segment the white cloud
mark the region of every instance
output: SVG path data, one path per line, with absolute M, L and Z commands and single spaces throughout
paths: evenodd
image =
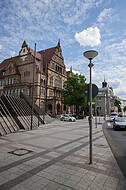
M 72 71 L 75 75 L 76 74 L 80 75 L 80 72 L 78 71 L 76 71 L 72 69 Z
M 71 69 L 73 70 L 71 71 L 75 74 L 81 75 L 80 74 L 80 72 L 76 70 Z M 71 70 L 66 68 L 66 71 L 70 71 Z
M 0 50 L 3 48 L 1 44 L 0 45 Z
M 11 58 L 12 57 L 14 57 L 15 53 L 14 51 L 10 51 Z
M 99 27 L 93 27 L 95 28 L 89 27 L 91 28 L 86 28 L 88 29 L 81 31 L 83 32 L 77 33 L 75 35 L 75 39 L 79 42 L 81 46 L 90 46 L 92 47 L 97 46 L 101 43 L 100 38 L 100 32 L 98 28 Z
M 105 8 L 100 14 L 98 17 L 97 21 L 100 22 L 101 22 L 105 19 L 112 16 L 112 13 L 113 9 L 111 8 L 107 9 Z
M 108 80 L 108 84 L 112 87 L 114 88 L 112 89 L 117 89 L 121 87 L 122 83 L 123 82 L 119 79 L 112 79 L 114 80 L 110 79 L 112 80 Z

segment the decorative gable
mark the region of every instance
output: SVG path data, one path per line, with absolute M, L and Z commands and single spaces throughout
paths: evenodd
M 7 75 L 11 75 L 16 73 L 15 67 L 12 61 L 10 60 L 8 67 L 7 66 L 5 73 L 5 77 Z
M 29 50 L 28 46 L 25 40 L 22 45 L 22 47 L 19 53 L 20 57 L 21 56 L 28 54 Z

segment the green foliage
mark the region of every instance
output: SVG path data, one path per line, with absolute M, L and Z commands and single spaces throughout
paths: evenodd
M 84 116 L 82 115 L 71 115 L 77 119 L 84 119 Z
M 67 79 L 67 81 L 65 81 L 64 86 L 64 90 L 62 94 L 64 99 L 64 102 L 63 103 L 69 106 L 71 106 L 75 105 L 78 110 L 79 106 L 83 107 L 87 107 L 87 98 L 84 94 L 84 89 L 86 85 L 85 80 L 86 82 L 86 78 L 84 76 L 76 74 L 72 74 L 72 76 L 69 76 Z
M 118 112 L 119 112 L 123 111 L 121 109 L 121 102 L 119 100 L 115 99 L 114 105 L 118 107 Z

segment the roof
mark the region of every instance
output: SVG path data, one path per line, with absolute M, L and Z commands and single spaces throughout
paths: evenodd
M 43 55 L 43 65 L 45 66 L 47 63 L 47 66 L 50 61 L 56 49 L 56 47 L 53 47 L 51 48 L 37 52 L 38 53 L 42 55 Z
M 16 61 L 18 57 L 19 56 L 14 56 L 16 57 L 12 57 L 4 60 L 0 65 L 0 71 L 3 70 L 7 67 L 8 67 L 8 66 L 10 63 L 11 60 L 15 66 L 16 65 Z
M 99 92 L 104 92 L 108 90 L 108 87 L 103 87 L 105 88 L 99 88 Z
M 54 47 L 44 50 L 42 50 L 38 52 L 36 52 L 36 57 L 38 60 L 36 60 L 36 65 L 38 65 L 40 71 L 40 66 L 41 62 L 38 61 L 39 60 L 41 61 L 41 54 L 43 57 L 43 64 L 44 68 L 46 64 L 48 65 L 57 47 L 58 46 Z M 11 61 L 12 61 L 16 69 L 16 72 L 19 73 L 17 66 L 16 68 L 16 63 L 18 56 L 14 56 L 16 57 L 12 57 L 4 60 L 0 65 L 0 71 L 2 71 L 7 68 L 10 62 Z M 30 49 L 30 53 L 34 56 L 35 51 L 33 49 L 29 48 Z M 0 72 L 0 77 L 2 77 L 2 72 Z
M 41 59 L 41 54 L 37 52 L 36 53 L 36 59 L 37 57 L 40 61 Z M 35 55 L 35 51 L 34 50 L 30 48 L 30 51 L 33 56 Z
M 14 65 L 16 72 L 16 74 L 20 74 L 20 73 L 16 65 L 16 61 L 18 57 L 19 56 L 14 56 L 16 57 L 12 57 L 4 60 L 0 65 L 0 78 L 3 78 L 3 72 L 1 71 L 4 71 L 9 65 L 11 61 Z

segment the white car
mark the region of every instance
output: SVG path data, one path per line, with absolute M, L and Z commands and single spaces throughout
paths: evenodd
M 114 112 L 112 112 L 110 116 L 110 122 L 115 121 L 113 120 L 117 119 L 118 115 L 118 113 Z
M 126 131 L 126 118 L 122 117 L 119 117 L 114 120 L 113 129 L 117 130 L 121 129 L 125 129 Z
M 63 114 L 62 116 L 61 114 L 60 120 L 63 121 L 69 121 L 73 122 L 76 121 L 75 117 L 72 116 L 68 114 Z

